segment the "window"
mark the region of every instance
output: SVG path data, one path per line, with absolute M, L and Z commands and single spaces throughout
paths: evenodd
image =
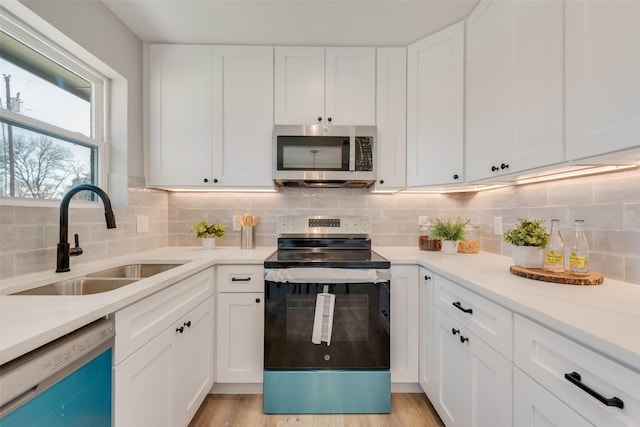
M 59 199 L 72 186 L 79 183 L 88 183 L 100 185 L 101 175 L 106 170 L 107 146 L 105 142 L 105 79 L 73 57 L 17 23 L 4 21 L 0 35 L 0 71 L 2 75 L 0 86 L 0 197 Z M 94 193 L 82 192 L 90 200 Z

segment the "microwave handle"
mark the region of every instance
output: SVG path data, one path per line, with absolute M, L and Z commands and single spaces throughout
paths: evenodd
M 351 136 L 350 134 L 349 155 L 349 171 L 354 172 L 356 169 L 356 139 L 354 134 L 352 134 Z

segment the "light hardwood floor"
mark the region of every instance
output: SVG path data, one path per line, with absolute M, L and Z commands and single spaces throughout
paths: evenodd
M 262 395 L 258 394 L 228 395 L 209 394 L 196 414 L 189 427 L 326 427 L 439 427 L 443 425 L 425 395 L 421 393 L 393 393 L 391 401 L 391 414 L 358 414 L 300 415 L 296 414 L 284 415 L 265 415 L 262 411 Z

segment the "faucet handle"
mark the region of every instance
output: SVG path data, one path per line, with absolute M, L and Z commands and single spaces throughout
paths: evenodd
M 79 243 L 79 237 L 78 233 L 75 233 L 74 235 L 75 247 L 70 249 L 69 251 L 69 255 L 72 256 L 78 256 L 82 254 L 83 252 L 82 248 L 80 248 Z

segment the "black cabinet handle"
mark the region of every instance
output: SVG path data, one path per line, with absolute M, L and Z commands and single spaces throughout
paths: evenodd
M 208 178 L 204 178 L 203 181 L 204 183 L 208 183 L 209 182 Z
M 184 331 L 184 326 L 180 326 L 182 327 L 176 328 L 176 332 L 180 333 L 181 335 Z
M 502 170 L 510 168 L 509 167 L 509 165 L 504 163 L 502 163 L 500 167 Z
M 218 183 L 218 179 L 216 178 L 214 178 L 213 181 L 214 183 Z
M 603 396 L 599 393 L 588 386 L 581 382 L 581 375 L 575 371 L 570 373 L 565 373 L 564 377 L 570 382 L 578 387 L 607 406 L 612 406 L 617 407 L 622 409 L 624 406 L 624 402 L 617 397 L 607 398 Z
M 431 276 L 426 275 L 425 274 L 424 279 L 428 281 L 429 280 L 431 280 Z
M 327 120 L 329 121 L 327 122 L 330 122 L 332 121 L 332 118 L 330 117 L 329 116 Z
M 459 329 L 452 328 L 451 331 L 453 335 L 455 335 L 461 332 L 460 331 Z
M 260 303 L 261 301 L 261 299 L 260 298 L 256 298 L 255 301 L 256 303 Z
M 454 180 L 458 180 L 459 179 L 459 175 L 458 174 L 454 174 L 453 177 Z
M 499 170 L 499 168 L 498 167 L 494 165 L 494 166 L 491 167 L 491 171 L 494 172 Z
M 189 327 L 191 326 L 191 321 L 188 321 L 184 323 L 184 326 Z
M 249 282 L 251 279 L 251 277 L 241 278 L 232 277 L 231 281 L 234 282 Z
M 384 180 L 380 179 L 382 180 L 379 180 L 380 185 L 381 184 L 384 184 Z
M 466 337 L 461 335 L 460 338 L 460 342 L 463 343 L 467 341 L 469 341 L 468 337 Z
M 462 307 L 460 302 L 458 300 L 457 302 L 453 302 L 452 305 L 458 309 L 466 313 L 472 314 L 473 312 L 474 311 L 470 308 L 464 308 Z
M 320 116 L 318 116 L 317 119 L 318 122 L 321 122 L 322 121 L 322 117 Z

